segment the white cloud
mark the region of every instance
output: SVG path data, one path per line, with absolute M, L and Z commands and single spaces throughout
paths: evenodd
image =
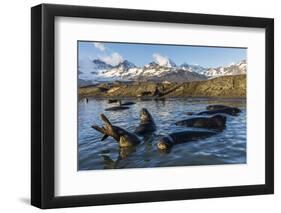
M 100 50 L 100 51 L 104 52 L 106 49 L 104 45 L 104 44 L 98 42 L 94 42 L 95 49 L 96 48 Z
M 168 65 L 169 63 L 169 58 L 161 55 L 162 54 L 154 53 L 153 56 L 154 61 L 158 64 L 162 66 Z
M 101 56 L 98 58 L 108 64 L 113 65 L 111 66 L 115 66 L 124 61 L 123 57 L 118 53 L 116 52 L 112 53 L 111 55 Z

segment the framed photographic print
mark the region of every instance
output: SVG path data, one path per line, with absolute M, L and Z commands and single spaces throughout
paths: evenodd
M 144 202 L 266 194 L 271 194 L 274 190 L 274 154 L 273 150 L 274 124 L 274 20 L 269 18 L 261 18 L 122 9 L 42 4 L 31 8 L 32 67 L 31 65 L 32 86 L 31 195 L 31 204 L 41 208 L 51 208 Z

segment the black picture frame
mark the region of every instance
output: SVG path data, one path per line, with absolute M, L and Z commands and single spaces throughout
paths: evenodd
M 70 207 L 128 203 L 147 202 L 220 197 L 270 194 L 274 193 L 274 20 L 269 18 L 264 18 L 233 16 L 216 15 L 170 12 L 108 8 L 96 7 L 74 6 L 46 4 L 42 4 L 31 8 L 31 115 L 31 204 L 42 209 L 51 208 Z M 169 190 L 122 193 L 63 196 L 57 197 L 54 195 L 55 183 L 54 158 L 55 108 L 54 61 L 55 57 L 54 36 L 54 21 L 57 16 L 70 17 L 93 18 L 154 22 L 191 24 L 264 28 L 266 33 L 265 64 L 266 105 L 265 152 L 265 184 L 260 185 L 230 186 L 209 188 Z

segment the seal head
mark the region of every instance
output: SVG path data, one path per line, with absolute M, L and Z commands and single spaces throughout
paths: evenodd
M 140 135 L 144 135 L 145 134 L 154 132 L 156 130 L 156 126 L 152 117 L 148 110 L 146 108 L 142 108 L 140 112 L 140 125 L 137 127 L 135 132 Z
M 142 108 L 140 112 L 140 117 L 141 123 L 147 123 L 154 122 L 152 117 L 151 115 L 146 108 Z
M 163 151 L 167 150 L 166 151 L 170 149 L 173 145 L 174 142 L 172 137 L 168 135 L 167 136 L 160 138 L 159 142 L 157 143 L 157 147 L 161 152 L 161 150 Z

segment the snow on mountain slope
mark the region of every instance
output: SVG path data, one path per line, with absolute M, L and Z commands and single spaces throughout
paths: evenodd
M 106 81 L 107 82 L 118 80 L 129 81 L 157 81 L 155 82 L 164 81 L 173 81 L 180 82 L 191 81 L 206 80 L 204 79 L 225 75 L 232 75 L 245 74 L 247 68 L 246 59 L 236 64 L 224 67 L 212 68 L 205 68 L 199 65 L 192 65 L 184 63 L 178 66 L 170 59 L 166 58 L 160 58 L 158 57 L 152 62 L 142 67 L 138 67 L 127 59 L 115 66 L 110 65 L 99 59 L 92 60 L 86 61 L 80 61 L 78 69 L 79 73 L 79 79 L 80 85 L 82 85 Z
M 235 75 L 246 74 L 247 70 L 247 65 L 246 60 L 242 60 L 241 62 L 224 67 L 212 68 L 210 68 L 203 73 L 205 75 L 209 77 L 215 77 L 227 75 Z
M 206 68 L 202 67 L 204 66 L 196 65 L 192 65 L 185 63 L 184 63 L 180 65 L 180 68 L 184 70 L 191 71 L 189 72 L 194 72 L 202 74 L 206 71 Z

